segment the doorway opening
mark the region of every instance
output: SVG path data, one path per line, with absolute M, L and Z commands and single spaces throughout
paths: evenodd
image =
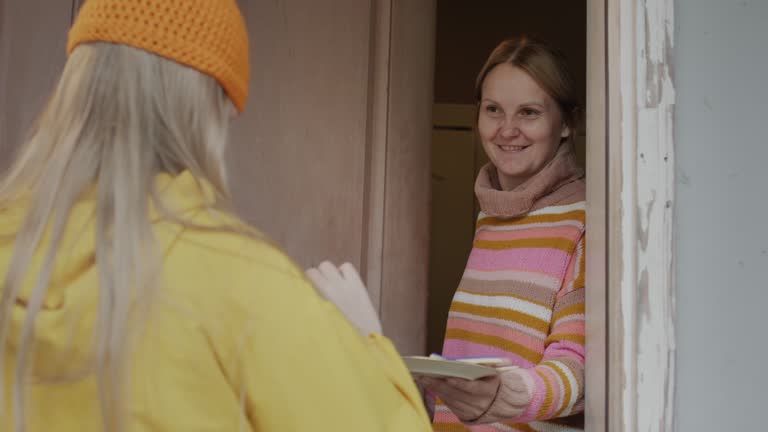
M 570 64 L 582 108 L 586 113 L 587 51 L 587 1 L 540 0 L 536 2 L 519 2 L 504 0 L 489 0 L 473 3 L 460 0 L 437 0 L 436 39 L 431 167 L 432 196 L 427 329 L 427 351 L 440 354 L 450 303 L 463 273 L 472 244 L 476 219 L 479 209 L 474 196 L 474 182 L 479 169 L 488 161 L 474 133 L 476 113 L 474 86 L 476 76 L 492 49 L 505 38 L 524 34 L 541 39 L 562 51 Z M 586 166 L 586 130 L 583 118 L 575 140 L 577 157 L 581 165 Z

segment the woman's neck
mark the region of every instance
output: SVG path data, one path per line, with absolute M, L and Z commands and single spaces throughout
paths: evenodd
M 583 172 L 576 162 L 573 151 L 572 144 L 568 143 L 559 148 L 554 158 L 537 173 L 529 178 L 521 179 L 510 178 L 504 179 L 493 164 L 488 163 L 480 172 L 475 184 L 475 192 L 482 210 L 486 214 L 495 216 L 512 217 L 520 215 L 530 211 L 536 207 L 538 202 L 562 186 L 583 177 Z

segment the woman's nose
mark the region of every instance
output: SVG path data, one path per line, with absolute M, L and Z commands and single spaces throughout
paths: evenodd
M 507 138 L 512 138 L 518 135 L 520 132 L 517 122 L 515 120 L 508 117 L 505 118 L 500 126 L 500 130 L 499 132 L 502 137 Z

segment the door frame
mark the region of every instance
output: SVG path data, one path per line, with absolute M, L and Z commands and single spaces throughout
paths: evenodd
M 673 115 L 675 98 L 672 71 L 674 24 L 674 0 L 587 0 L 587 186 L 589 237 L 587 244 L 587 307 L 586 430 L 593 432 L 668 432 L 674 429 L 675 311 L 673 249 L 674 156 Z M 424 74 L 424 68 L 432 65 L 433 57 L 435 0 L 384 0 L 375 3 L 386 19 L 373 21 L 385 39 L 376 39 L 392 56 L 382 56 L 374 69 L 390 71 L 386 79 L 408 79 L 409 86 L 374 80 L 380 98 L 374 97 L 372 124 L 373 135 L 386 149 L 373 145 L 370 205 L 372 216 L 367 270 L 374 297 L 378 302 L 387 332 L 387 311 L 403 305 L 402 294 L 424 309 L 426 285 L 422 278 L 410 279 L 412 291 L 392 290 L 403 274 L 390 267 L 399 260 L 381 244 L 404 228 L 402 214 L 383 211 L 404 193 L 424 197 L 430 177 L 400 170 L 407 180 L 392 184 L 391 170 L 405 159 L 392 159 L 388 155 L 418 146 L 429 149 L 427 112 L 431 103 L 432 74 Z M 411 347 L 417 347 L 424 337 L 424 328 L 410 323 L 392 334 Z M 428 233 L 429 208 L 411 203 L 400 207 L 419 217 L 406 223 L 418 226 Z M 414 130 L 416 117 L 425 129 L 401 142 L 397 131 Z M 390 116 L 400 109 L 419 114 L 414 118 L 407 115 Z M 423 248 L 409 258 L 428 259 Z
M 430 202 L 430 169 L 436 5 L 436 0 L 376 0 L 371 2 L 371 45 L 368 112 L 368 130 L 366 146 L 366 170 L 365 221 L 362 250 L 361 269 L 373 303 L 378 309 L 385 334 L 394 342 L 401 354 L 423 354 L 426 347 Z
M 587 0 L 588 13 L 587 164 L 587 212 L 590 236 L 587 245 L 587 404 L 586 431 L 667 432 L 674 430 L 675 340 L 675 304 L 673 250 L 674 156 L 673 116 L 675 97 L 672 73 L 674 22 L 674 0 Z

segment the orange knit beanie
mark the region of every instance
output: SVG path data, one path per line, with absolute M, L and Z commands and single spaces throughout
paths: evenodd
M 145 50 L 198 70 L 215 78 L 224 89 L 239 111 L 243 111 L 247 100 L 250 73 L 248 39 L 245 22 L 234 0 L 87 0 L 82 7 L 74 24 L 70 31 L 67 52 L 71 54 L 75 47 L 81 43 L 100 41 L 124 44 Z

